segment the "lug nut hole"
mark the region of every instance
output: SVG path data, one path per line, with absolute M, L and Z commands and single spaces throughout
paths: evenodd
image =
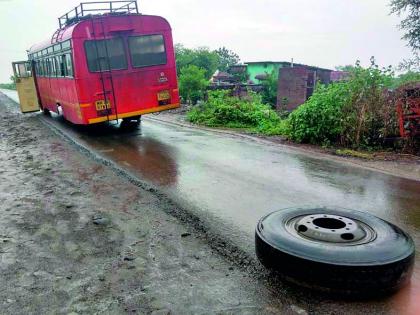
M 298 231 L 301 232 L 305 232 L 309 229 L 304 225 L 299 225 L 298 227 Z
M 342 235 L 341 233 L 341 238 L 345 240 L 352 240 L 354 239 L 354 235 L 351 233 L 343 233 Z

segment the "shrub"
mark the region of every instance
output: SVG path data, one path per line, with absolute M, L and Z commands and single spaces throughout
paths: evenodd
M 269 106 L 262 103 L 260 96 L 255 93 L 249 92 L 248 98 L 241 98 L 230 96 L 228 91 L 211 91 L 208 96 L 208 100 L 204 103 L 191 109 L 187 115 L 187 119 L 191 122 L 213 127 L 219 127 L 242 128 L 267 135 L 282 134 L 286 132 L 286 125 L 276 113 Z
M 388 98 L 387 88 L 393 85 L 393 71 L 389 68 L 379 69 L 372 57 L 370 67 L 363 69 L 358 61 L 355 67 L 351 70 L 350 77 L 347 81 L 334 83 L 326 87 L 319 85 L 309 100 L 290 115 L 289 121 L 290 129 L 290 137 L 294 140 L 300 142 L 308 142 L 316 144 L 340 143 L 342 145 L 356 148 L 370 146 L 380 146 L 386 136 L 396 134 L 395 103 Z
M 355 147 L 374 146 L 380 146 L 387 135 L 396 133 L 393 126 L 386 121 L 396 116 L 395 104 L 387 100 L 387 89 L 393 84 L 393 73 L 391 67 L 380 69 L 376 64 L 372 56 L 370 68 L 362 68 L 358 62 L 352 72 L 350 80 L 346 82 L 348 89 L 348 98 L 345 103 L 343 109 L 343 132 L 340 140 L 343 145 Z
M 194 65 L 185 66 L 181 71 L 179 79 L 179 87 L 181 96 L 185 102 L 191 102 L 194 104 L 199 100 L 203 98 L 208 82 L 205 77 L 205 70 L 198 67 Z
M 402 85 L 413 82 L 420 82 L 420 72 L 410 71 L 407 72 L 402 74 L 401 74 L 393 80 L 392 88 L 397 88 Z
M 315 144 L 323 144 L 337 141 L 342 133 L 343 129 L 342 120 L 343 122 L 343 115 L 342 110 L 349 97 L 348 84 L 339 82 L 328 86 L 319 85 L 310 99 L 290 114 L 289 119 L 290 133 L 289 135 L 292 140 L 299 142 L 307 142 Z
M 15 90 L 16 90 L 16 83 L 15 83 L 16 81 L 14 75 L 12 75 L 11 77 L 10 75 L 10 79 L 11 83 L 0 83 L 0 88 Z
M 262 97 L 262 101 L 267 104 L 270 104 L 274 109 L 276 106 L 277 101 L 278 79 L 278 75 L 279 74 L 274 71 L 269 74 L 268 73 L 266 79 L 262 81 L 262 89 L 261 93 Z
M 15 83 L 0 83 L 0 88 L 7 89 L 16 90 L 16 86 Z

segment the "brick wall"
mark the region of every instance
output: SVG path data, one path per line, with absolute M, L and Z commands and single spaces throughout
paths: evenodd
M 291 68 L 284 68 L 280 69 L 278 85 L 277 106 L 277 110 L 285 110 L 290 111 L 302 104 L 306 101 L 307 89 L 308 71 L 307 67 L 298 66 Z
M 299 65 L 299 66 L 283 68 L 279 70 L 278 92 L 277 99 L 277 110 L 283 110 L 292 111 L 307 100 L 313 93 L 316 82 L 320 82 L 323 84 L 329 84 L 331 80 L 331 70 L 317 68 L 315 67 L 303 66 Z

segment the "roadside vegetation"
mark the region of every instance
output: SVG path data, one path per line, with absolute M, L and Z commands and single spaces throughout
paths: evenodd
M 16 90 L 16 86 L 14 78 L 14 76 L 11 76 L 10 79 L 11 82 L 9 83 L 0 83 L 0 88 L 7 89 Z
M 177 63 L 177 72 L 178 74 L 180 94 L 184 102 L 190 104 L 195 104 L 204 98 L 206 88 L 208 85 L 210 79 L 216 70 L 225 71 L 231 66 L 239 63 L 240 59 L 238 55 L 232 51 L 224 47 L 222 47 L 216 50 L 211 50 L 207 47 L 199 47 L 194 49 L 188 48 L 180 44 L 175 44 L 175 51 Z
M 332 84 L 327 86 L 319 85 L 312 97 L 304 104 L 291 113 L 288 119 L 290 128 L 289 138 L 297 142 L 305 142 L 315 144 L 338 144 L 345 147 L 358 148 L 381 146 L 385 138 L 397 134 L 395 103 L 392 97 L 386 90 L 393 86 L 395 81 L 391 67 L 380 69 L 372 57 L 371 64 L 368 68 L 361 67 L 359 61 L 351 71 L 349 80 Z
M 263 102 L 261 96 L 250 91 L 248 96 L 244 98 L 233 97 L 229 95 L 229 91 L 209 91 L 207 101 L 199 105 L 192 107 L 187 114 L 187 119 L 191 122 L 211 127 L 216 127 L 239 128 L 266 135 L 286 134 L 286 121 L 281 119 L 279 115 L 268 105 Z
M 380 68 L 372 57 L 370 66 L 364 69 L 358 61 L 355 66 L 347 67 L 350 75 L 347 80 L 331 84 L 327 86 L 318 83 L 315 93 L 306 102 L 288 115 L 274 111 L 269 104 L 269 99 L 264 92 L 260 95 L 250 92 L 248 97 L 241 98 L 230 96 L 227 91 L 216 91 L 208 92 L 208 99 L 199 105 L 191 107 L 186 117 L 190 122 L 212 127 L 240 128 L 249 131 L 265 135 L 281 135 L 295 142 L 362 150 L 373 150 L 385 148 L 386 139 L 398 136 L 398 127 L 395 106 L 395 100 L 392 90 L 406 83 L 420 80 L 420 73 L 411 71 L 396 77 L 391 67 Z
M 396 75 L 391 67 L 380 68 L 372 57 L 370 66 L 364 69 L 358 61 L 355 65 L 338 66 L 337 70 L 349 72 L 349 79 L 326 86 L 318 84 L 314 93 L 306 102 L 291 113 L 277 112 L 271 109 L 276 102 L 277 94 L 277 79 L 275 74 L 267 74 L 267 79 L 262 82 L 262 90 L 259 95 L 250 92 L 248 97 L 233 97 L 227 92 L 213 91 L 206 94 L 205 90 L 211 75 L 216 69 L 224 70 L 240 61 L 238 55 L 224 48 L 212 52 L 208 48 L 188 49 L 181 45 L 176 46 L 178 74 L 180 73 L 180 92 L 183 99 L 191 104 L 200 104 L 191 108 L 186 116 L 190 122 L 213 127 L 239 128 L 265 135 L 280 135 L 295 142 L 338 147 L 337 154 L 356 156 L 355 152 L 379 150 L 388 146 L 387 139 L 398 138 L 399 134 L 395 102 L 396 98 L 395 91 L 403 85 L 412 82 L 420 82 L 420 61 L 419 54 L 420 42 L 419 38 L 420 26 L 418 22 L 418 1 L 400 0 L 390 0 L 391 13 L 404 17 L 399 27 L 404 31 L 404 38 L 413 52 L 413 58 L 402 61 L 397 70 L 404 73 Z M 418 151 L 419 144 L 410 140 L 404 143 Z M 188 87 L 197 86 L 194 91 Z

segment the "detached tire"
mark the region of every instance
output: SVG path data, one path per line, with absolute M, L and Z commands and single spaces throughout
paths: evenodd
M 49 109 L 45 108 L 42 109 L 44 115 L 49 116 L 51 116 L 51 113 Z
M 375 216 L 354 210 L 319 208 L 294 208 L 274 212 L 262 218 L 257 225 L 255 237 L 257 256 L 263 265 L 277 272 L 287 280 L 306 287 L 341 295 L 367 297 L 380 296 L 394 292 L 404 285 L 410 278 L 414 263 L 414 244 L 410 236 L 396 226 Z

